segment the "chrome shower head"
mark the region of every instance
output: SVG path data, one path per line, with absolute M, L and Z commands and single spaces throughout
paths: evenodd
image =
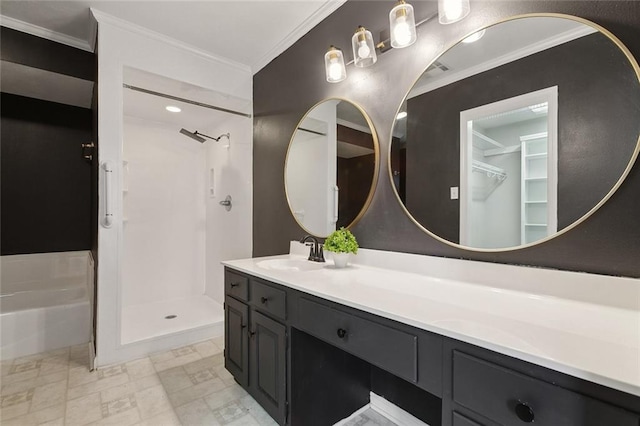
M 199 135 L 197 131 L 193 132 L 191 132 L 183 128 L 181 128 L 180 133 L 185 135 L 201 143 L 203 143 L 207 140 L 203 137 Z

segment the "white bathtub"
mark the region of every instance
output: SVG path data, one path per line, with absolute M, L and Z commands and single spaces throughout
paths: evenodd
M 93 262 L 90 252 L 86 251 L 1 256 L 0 268 L 0 359 L 8 359 L 89 342 L 92 330 L 93 276 Z

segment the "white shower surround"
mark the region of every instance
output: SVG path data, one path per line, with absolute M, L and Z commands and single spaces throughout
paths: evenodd
M 123 301 L 122 287 L 123 213 L 122 190 L 123 132 L 123 67 L 131 67 L 229 95 L 238 99 L 246 99 L 249 104 L 252 94 L 252 72 L 247 66 L 208 54 L 192 47 L 96 11 L 92 11 L 98 22 L 99 63 L 98 100 L 99 157 L 101 162 L 108 161 L 115 165 L 111 194 L 113 199 L 114 225 L 110 228 L 99 227 L 97 319 L 97 366 L 103 366 L 191 343 L 222 333 L 222 323 L 203 328 L 198 327 L 129 344 L 122 344 L 121 328 Z M 251 253 L 251 168 L 245 165 L 251 163 L 251 119 L 242 118 L 243 123 L 227 126 L 221 130 L 231 132 L 231 146 L 227 160 L 222 167 L 222 181 L 234 182 L 219 187 L 219 193 L 230 193 L 234 199 L 235 214 L 219 216 L 219 211 L 207 215 L 207 225 L 210 217 L 215 219 L 216 228 L 206 231 L 206 282 L 204 292 L 215 299 L 223 293 L 219 261 L 228 258 L 245 256 Z M 222 247 L 216 251 L 208 250 L 212 244 L 223 245 L 235 238 L 239 230 L 242 236 L 229 245 L 228 256 Z M 104 179 L 102 173 L 99 177 L 99 196 L 104 199 Z M 208 199 L 207 211 L 216 204 L 217 199 Z M 231 115 L 229 123 L 236 123 Z M 101 204 L 99 215 L 104 214 Z M 207 276 L 212 273 L 220 276 Z

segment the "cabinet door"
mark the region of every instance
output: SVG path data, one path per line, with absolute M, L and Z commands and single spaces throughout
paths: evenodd
M 286 416 L 286 327 L 253 310 L 252 312 L 250 354 L 251 359 L 250 380 L 250 386 L 251 394 L 274 419 L 280 424 L 285 424 Z
M 225 297 L 225 367 L 234 377 L 238 383 L 244 387 L 249 386 L 249 368 L 248 345 L 248 334 L 247 330 L 248 320 L 248 306 L 230 297 Z

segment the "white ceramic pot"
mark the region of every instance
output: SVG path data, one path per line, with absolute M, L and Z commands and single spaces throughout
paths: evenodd
M 332 252 L 332 256 L 334 264 L 336 268 L 344 268 L 348 265 L 350 258 L 351 253 L 338 253 Z

